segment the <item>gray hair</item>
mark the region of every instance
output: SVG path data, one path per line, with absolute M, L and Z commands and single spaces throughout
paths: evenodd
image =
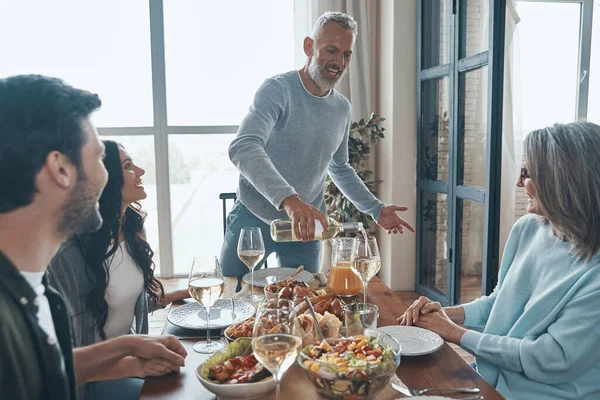
M 536 192 L 537 197 L 544 220 L 550 224 L 560 238 L 568 242 L 572 247 L 573 254 L 578 258 L 589 262 L 600 249 L 600 126 L 590 122 L 574 122 L 567 124 L 556 124 L 551 127 L 532 131 L 526 138 L 524 144 L 525 162 Z
M 321 15 L 317 20 L 313 28 L 312 35 L 314 41 L 324 28 L 325 25 L 331 22 L 336 22 L 344 28 L 352 30 L 354 39 L 358 33 L 357 23 L 352 16 L 339 12 L 328 11 Z

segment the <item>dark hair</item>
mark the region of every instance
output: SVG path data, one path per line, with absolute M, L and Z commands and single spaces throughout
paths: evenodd
M 81 122 L 102 105 L 98 96 L 89 92 L 71 87 L 59 79 L 36 75 L 19 75 L 0 80 L 0 189 L 0 214 L 31 204 L 36 192 L 35 179 L 45 162 L 47 155 L 53 151 L 59 151 L 69 158 L 78 169 L 81 162 L 81 150 L 86 141 Z
M 94 283 L 94 288 L 87 294 L 86 303 L 95 319 L 95 327 L 102 339 L 106 339 L 104 328 L 108 315 L 108 305 L 105 299 L 105 294 L 109 279 L 109 267 L 112 259 L 119 246 L 119 234 L 122 223 L 123 232 L 127 249 L 143 274 L 145 291 L 152 301 L 156 302 L 165 293 L 162 285 L 154 276 L 153 252 L 145 238 L 143 225 L 146 215 L 139 203 L 133 203 L 126 209 L 125 214 L 121 215 L 123 179 L 123 173 L 120 159 L 119 144 L 113 141 L 105 140 L 106 156 L 104 160 L 104 164 L 108 172 L 108 181 L 99 201 L 101 214 L 103 221 L 102 227 L 98 231 L 78 236 L 77 240 L 86 260 L 86 272 L 88 276 Z

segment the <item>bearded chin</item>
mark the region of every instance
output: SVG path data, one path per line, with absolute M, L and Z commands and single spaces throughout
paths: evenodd
M 313 58 L 308 67 L 308 72 L 310 76 L 320 89 L 324 91 L 328 91 L 334 89 L 345 75 L 346 71 L 345 69 L 336 79 L 332 80 L 327 79 L 323 76 L 322 72 L 325 67 L 317 64 L 317 63 Z
M 102 225 L 102 218 L 99 211 L 96 207 L 97 197 L 89 187 L 87 179 L 83 173 L 79 173 L 79 179 L 70 196 L 65 202 L 62 208 L 61 217 L 59 228 L 60 232 L 66 235 L 78 234 L 86 232 L 92 232 L 98 230 Z

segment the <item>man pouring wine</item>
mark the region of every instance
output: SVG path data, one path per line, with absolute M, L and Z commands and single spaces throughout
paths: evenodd
M 224 243 L 221 252 L 220 259 L 224 275 L 241 277 L 249 270 L 237 256 L 236 250 L 240 229 L 252 226 L 261 228 L 265 249 L 265 257 L 275 251 L 280 266 L 293 267 L 302 265 L 310 272 L 318 272 L 320 242 L 314 241 L 316 224 L 321 224 L 326 231 L 329 224 L 324 214 L 325 208 L 324 192 L 326 175 L 330 175 L 336 185 L 361 212 L 371 215 L 376 222 L 390 233 L 402 233 L 404 228 L 415 231 L 411 225 L 396 215 L 396 211 L 406 211 L 406 207 L 384 204 L 371 193 L 348 162 L 348 138 L 351 121 L 351 106 L 349 101 L 335 89 L 345 74 L 351 60 L 357 25 L 353 18 L 343 13 L 327 12 L 318 18 L 311 36 L 305 38 L 303 43 L 307 61 L 302 69 L 277 75 L 266 80 L 258 90 L 250 108 L 229 148 L 230 158 L 240 172 L 237 200 L 228 217 Z M 279 243 L 270 239 L 269 225 L 273 220 L 287 217 L 293 220 L 294 235 L 302 241 Z

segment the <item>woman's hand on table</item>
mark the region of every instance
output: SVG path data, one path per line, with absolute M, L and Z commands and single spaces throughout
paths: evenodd
M 463 323 L 465 318 L 464 310 L 462 306 L 450 307 L 443 308 L 439 302 L 433 301 L 424 296 L 420 296 L 406 311 L 402 316 L 398 318 L 399 324 L 408 326 L 415 325 L 422 328 L 430 330 L 440 335 L 444 340 L 459 344 L 463 334 L 467 331 L 462 327 L 457 323 Z
M 438 311 L 442 309 L 440 302 L 435 302 L 424 296 L 422 296 L 413 303 L 402 316 L 398 318 L 399 324 L 408 326 L 417 324 L 419 320 L 421 315 L 425 315 L 425 314 Z
M 418 321 L 415 325 L 421 328 L 429 330 L 438 334 L 446 341 L 459 344 L 462 337 L 467 330 L 461 326 L 457 325 L 447 314 L 443 308 L 438 309 L 440 310 L 421 315 Z

